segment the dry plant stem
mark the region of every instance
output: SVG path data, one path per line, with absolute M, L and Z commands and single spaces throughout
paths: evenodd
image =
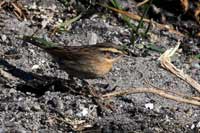
M 0 68 L 0 76 L 1 76 L 6 79 L 9 80 L 18 80 L 18 78 L 13 76 L 9 73 L 5 71 Z
M 55 119 L 65 123 L 71 126 L 72 129 L 76 131 L 81 131 L 87 128 L 88 128 L 93 126 L 88 123 L 87 124 L 85 120 L 79 120 L 75 119 L 73 120 L 69 118 L 65 117 L 65 119 L 60 118 L 56 117 L 55 118 Z
M 145 0 L 141 2 L 140 2 L 135 6 L 138 7 L 139 7 L 143 5 L 148 2 L 149 2 L 149 0 Z
M 168 99 L 169 99 L 182 103 L 192 104 L 193 105 L 200 106 L 200 102 L 196 100 L 185 98 L 177 96 L 174 96 L 177 94 L 173 93 L 175 94 L 170 94 L 165 91 L 161 89 L 149 88 L 130 88 L 128 89 L 123 90 L 119 91 L 116 91 L 109 93 L 103 95 L 102 97 L 106 99 L 109 98 L 117 96 L 132 94 L 139 93 L 152 93 Z
M 124 15 L 129 17 L 134 20 L 139 21 L 140 21 L 141 17 L 138 15 L 128 12 L 121 10 L 108 6 L 100 4 L 98 4 L 106 8 L 108 8 L 116 12 Z M 171 28 L 166 25 L 160 24 L 153 21 L 152 22 L 152 23 L 158 27 L 158 28 L 162 29 L 166 29 L 170 32 L 181 36 L 185 36 L 185 35 Z M 144 22 L 149 23 L 151 22 L 149 19 L 143 19 Z
M 3 54 L 1 51 L 0 54 L 1 59 L 2 58 L 6 57 L 10 58 L 18 56 L 20 54 L 15 54 L 9 55 Z
M 182 73 L 184 72 L 178 69 L 172 64 L 170 63 L 172 62 L 167 61 L 163 61 L 161 64 L 161 66 L 168 70 L 172 73 L 174 74 L 189 84 L 193 87 L 200 93 L 200 84 L 189 76 L 189 75 Z
M 160 60 L 159 58 L 162 67 L 168 70 L 172 73 L 174 74 L 189 84 L 193 87 L 200 93 L 200 84 L 189 76 L 189 75 L 182 73 L 184 72 L 180 70 L 175 67 L 171 62 L 170 57 L 173 56 L 173 55 L 178 48 L 179 47 L 179 43 L 174 49 L 170 49 L 166 51 L 162 56 L 161 54 Z
M 191 98 L 196 100 L 199 101 L 200 101 L 200 97 L 191 97 Z
M 183 97 L 188 99 L 192 99 L 195 100 L 200 101 L 200 97 L 190 97 L 178 92 L 174 93 L 176 94 L 176 96 Z M 159 88 L 155 86 L 146 80 L 146 83 L 152 87 L 152 88 L 159 89 Z M 171 92 L 173 91 L 165 90 L 164 88 L 166 94 L 167 93 L 173 93 L 175 92 Z
M 2 7 L 6 2 L 5 1 L 1 1 L 0 4 L 0 10 Z

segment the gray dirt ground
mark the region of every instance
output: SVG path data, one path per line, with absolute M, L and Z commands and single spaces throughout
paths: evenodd
M 198 132 L 200 121 L 200 112 L 199 107 L 186 104 L 180 103 L 150 94 L 141 93 L 113 98 L 109 101 L 114 110 L 110 110 L 106 113 L 102 113 L 92 99 L 83 95 L 71 93 L 69 90 L 63 90 L 63 86 L 60 81 L 54 82 L 54 78 L 59 78 L 67 80 L 68 76 L 64 71 L 60 70 L 58 66 L 52 58 L 45 52 L 39 48 L 21 41 L 17 37 L 25 35 L 32 35 L 38 27 L 33 20 L 20 21 L 11 13 L 5 11 L 1 11 L 0 18 L 0 23 L 1 27 L 0 34 L 0 52 L 6 54 L 17 55 L 16 58 L 6 56 L 2 56 L 0 62 L 0 66 L 5 70 L 20 74 L 25 80 L 20 79 L 16 81 L 7 80 L 0 76 L 0 131 L 13 132 L 41 131 L 42 132 L 62 132 L 73 131 L 73 127 L 66 123 L 57 119 L 62 119 L 62 115 L 72 120 L 79 119 L 84 120 L 93 127 L 86 130 L 89 132 L 117 132 L 121 131 L 125 132 L 129 131 L 138 132 Z M 198 95 L 192 87 L 169 72 L 160 67 L 158 60 L 160 54 L 152 51 L 148 51 L 146 56 L 137 56 L 139 57 L 129 56 L 125 57 L 115 65 L 112 71 L 107 76 L 108 80 L 111 84 L 118 85 L 117 89 L 124 89 L 132 87 L 149 87 L 146 81 L 158 87 L 171 91 L 184 93 L 189 96 L 194 95 Z M 126 45 L 129 40 L 130 32 L 127 27 L 119 23 L 115 17 L 111 15 L 106 18 L 102 17 L 97 13 L 87 18 L 83 18 L 75 22 L 69 31 L 49 37 L 48 39 L 61 45 L 85 45 L 97 42 L 111 41 L 121 45 Z M 168 33 L 162 34 L 154 28 L 148 40 L 141 41 L 142 44 L 147 45 L 153 43 L 165 49 L 175 46 L 177 41 L 180 37 Z M 184 56 L 181 52 L 173 63 L 178 67 L 181 68 L 200 83 L 199 69 L 192 68 L 186 61 Z M 62 16 L 58 13 L 63 10 L 63 6 L 58 1 L 48 0 L 49 1 L 37 2 L 38 5 L 45 10 L 44 14 L 49 12 L 54 13 L 54 18 L 50 23 L 56 22 L 55 15 Z M 37 35 L 41 37 L 47 37 L 47 28 L 41 29 L 40 27 Z M 89 80 L 90 84 L 105 83 L 108 81 L 101 79 Z M 23 4 L 29 6 L 33 5 L 33 1 L 23 0 Z M 39 75 L 41 80 L 33 80 L 31 74 Z M 144 106 L 148 103 L 152 103 L 154 105 L 153 109 L 149 109 Z M 98 91 L 106 92 L 110 90 L 107 90 L 97 87 Z M 143 52 L 139 49 L 131 48 L 137 52 Z M 55 11 L 49 11 L 55 7 Z M 33 69 L 33 66 L 37 66 L 37 69 Z

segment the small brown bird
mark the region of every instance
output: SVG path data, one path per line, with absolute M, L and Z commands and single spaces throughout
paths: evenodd
M 47 43 L 40 43 L 34 39 L 36 38 L 25 37 L 24 41 L 25 40 L 29 40 L 27 41 L 30 42 L 35 45 L 38 46 L 46 51 L 56 59 L 61 68 L 62 69 L 66 71 L 70 76 L 71 77 L 76 77 L 80 79 L 92 79 L 100 77 L 102 77 L 109 72 L 112 68 L 113 64 L 121 58 L 124 54 L 123 49 L 119 46 L 112 43 L 99 43 L 95 45 L 79 46 L 69 46 L 61 47 L 57 46 Z

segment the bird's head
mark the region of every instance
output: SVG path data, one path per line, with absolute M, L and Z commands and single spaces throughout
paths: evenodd
M 97 51 L 100 55 L 100 56 L 104 57 L 105 60 L 109 62 L 113 62 L 112 63 L 117 61 L 118 60 L 124 55 L 125 55 L 125 52 L 122 47 L 112 43 L 99 43 L 101 44 L 97 44 L 96 47 L 98 51 Z

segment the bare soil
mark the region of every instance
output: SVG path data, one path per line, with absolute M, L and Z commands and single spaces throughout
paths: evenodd
M 26 6 L 30 15 L 35 16 L 21 22 L 13 13 L 6 10 L 1 10 L 0 17 L 0 68 L 18 78 L 17 80 L 10 80 L 0 77 L 0 132 L 61 132 L 77 131 L 78 129 L 69 124 L 70 123 L 62 120 L 67 118 L 72 121 L 83 120 L 91 126 L 83 130 L 89 132 L 144 132 L 148 133 L 159 132 L 199 132 L 200 126 L 200 112 L 199 107 L 181 103 L 170 100 L 151 94 L 140 93 L 117 97 L 111 99 L 107 101 L 111 108 L 102 109 L 90 96 L 74 93 L 69 88 L 71 88 L 84 91 L 82 84 L 72 85 L 68 82 L 68 75 L 65 71 L 61 70 L 55 60 L 43 50 L 35 46 L 28 44 L 17 38 L 26 35 L 31 35 L 38 29 L 36 36 L 43 37 L 60 45 L 74 46 L 75 45 L 86 45 L 101 42 L 110 41 L 120 45 L 126 45 L 130 44 L 130 29 L 117 19 L 116 14 L 104 9 L 104 15 L 97 11 L 94 14 L 83 17 L 71 25 L 68 31 L 49 36 L 50 29 L 55 22 L 66 17 L 68 13 L 63 5 L 59 1 L 53 0 L 40 1 L 38 0 L 19 0 L 22 4 Z M 147 39 L 143 39 L 134 44 L 138 47 L 129 47 L 130 51 L 133 51 L 134 55 L 127 56 L 114 65 L 113 70 L 106 76 L 111 86 L 116 86 L 118 90 L 134 87 L 150 87 L 147 81 L 155 86 L 166 90 L 183 93 L 189 96 L 200 95 L 189 85 L 161 67 L 158 60 L 160 53 L 143 48 L 149 44 L 153 44 L 165 50 L 175 46 L 178 39 L 187 39 L 171 33 L 167 31 L 161 31 L 155 27 L 152 28 Z M 200 83 L 200 73 L 199 60 L 192 61 L 188 61 L 188 55 L 183 51 L 188 48 L 183 46 L 173 61 L 177 67 L 184 70 L 184 72 L 190 75 Z M 107 80 L 103 79 L 88 80 L 88 82 L 93 85 L 98 92 L 105 93 L 113 90 L 100 86 L 100 84 L 108 84 Z M 47 21 L 45 17 L 53 15 L 45 28 L 41 28 L 41 23 Z M 193 43 L 193 47 L 199 51 L 199 41 L 189 38 Z M 145 105 L 152 104 L 154 108 L 150 109 Z M 33 7 L 35 2 L 37 8 Z

